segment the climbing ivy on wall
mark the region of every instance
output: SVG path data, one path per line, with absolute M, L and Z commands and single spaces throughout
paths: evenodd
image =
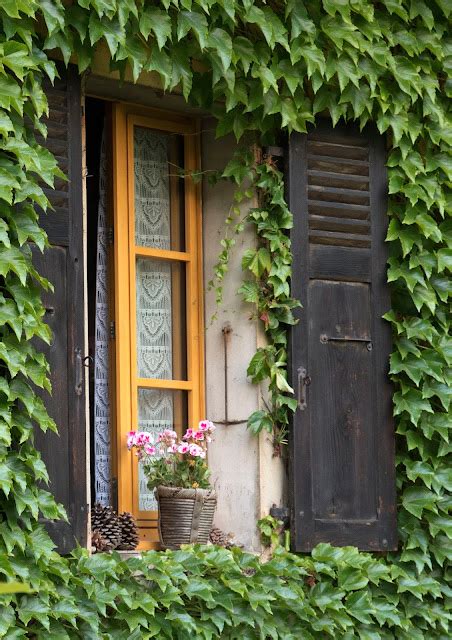
M 112 68 L 123 73 L 129 65 L 136 80 L 142 71 L 157 72 L 166 91 L 180 86 L 186 100 L 210 110 L 218 119 L 217 135 L 253 133 L 261 143 L 271 141 L 280 129 L 302 131 L 319 116 L 357 121 L 361 127 L 372 120 L 388 141 L 390 281 L 393 293 L 393 310 L 386 315 L 394 330 L 394 350 L 390 365 L 395 388 L 394 411 L 397 419 L 400 552 L 384 559 L 323 548 L 315 553 L 308 577 L 292 607 L 309 624 L 313 638 L 329 633 L 348 638 L 448 638 L 451 545 L 450 490 L 452 484 L 449 439 L 451 362 L 450 307 L 452 256 L 450 125 L 448 103 L 452 89 L 450 76 L 451 49 L 449 0 L 380 0 L 273 0 L 73 0 L 2 0 L 0 7 L 0 407 L 0 572 L 7 580 L 27 581 L 36 595 L 3 596 L 0 636 L 9 637 L 183 637 L 183 615 L 173 589 L 183 589 L 174 572 L 179 557 L 168 561 L 176 586 L 156 570 L 144 586 L 158 585 L 162 624 L 156 632 L 154 602 L 140 605 L 136 585 L 151 560 L 137 561 L 132 573 L 114 557 L 108 560 L 65 559 L 52 552 L 52 544 L 37 518 L 59 518 L 63 512 L 39 483 L 48 476 L 33 443 L 33 422 L 44 430 L 55 428 L 32 386 L 47 387 L 47 364 L 30 338 L 49 340 L 39 288 L 49 286 L 34 270 L 27 242 L 43 248 L 46 243 L 34 206 L 47 207 L 40 183 L 51 184 L 58 173 L 54 159 L 36 142 L 35 131 L 45 132 L 40 120 L 47 107 L 41 84 L 44 76 L 54 77 L 53 51 L 67 62 L 74 56 L 81 73 L 89 68 L 96 46 L 104 42 L 110 52 Z M 284 430 L 293 401 L 287 385 L 285 363 L 286 328 L 292 323 L 290 290 L 290 245 L 285 233 L 292 223 L 283 196 L 283 178 L 270 161 L 259 163 L 247 156 L 231 160 L 224 175 L 237 183 L 245 198 L 250 184 L 259 190 L 259 202 L 242 223 L 254 225 L 258 239 L 256 249 L 245 254 L 242 262 L 247 275 L 240 293 L 255 306 L 270 343 L 255 355 L 248 371 L 254 381 L 270 380 L 270 408 L 250 418 L 251 429 Z M 220 554 L 215 561 L 228 569 L 228 589 L 241 596 L 241 605 L 230 596 L 235 617 L 247 610 L 272 612 L 268 597 L 255 602 L 242 583 L 259 570 L 242 559 L 238 569 Z M 205 556 L 197 595 L 183 587 L 184 603 L 197 598 L 209 604 L 191 608 L 185 623 L 210 615 L 224 616 L 222 604 L 208 597 L 218 585 L 201 587 L 211 561 Z M 278 637 L 265 627 L 263 614 L 255 617 L 247 635 L 240 629 L 222 637 Z M 302 578 L 294 555 L 279 566 L 297 580 Z M 272 596 L 291 600 L 284 577 L 272 586 Z M 120 601 L 136 612 L 128 618 L 111 616 Z M 184 558 L 184 571 L 196 572 Z M 221 273 L 227 268 L 227 252 L 223 257 Z

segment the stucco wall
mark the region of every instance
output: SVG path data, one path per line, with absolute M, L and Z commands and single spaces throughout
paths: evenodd
M 217 307 L 214 291 L 208 291 L 208 281 L 212 278 L 213 268 L 221 248 L 220 241 L 226 231 L 225 219 L 232 202 L 234 186 L 223 182 L 211 187 L 205 179 L 203 187 L 203 229 L 206 331 L 205 338 L 206 364 L 206 416 L 218 425 L 215 440 L 209 451 L 209 461 L 218 495 L 218 505 L 215 524 L 224 531 L 233 533 L 238 541 L 248 549 L 259 550 L 259 540 L 256 523 L 259 518 L 267 514 L 273 503 L 280 505 L 284 502 L 284 467 L 282 461 L 272 457 L 272 447 L 267 434 L 257 438 L 246 429 L 246 421 L 250 414 L 261 406 L 262 390 L 247 381 L 246 371 L 248 363 L 263 339 L 256 321 L 250 319 L 252 309 L 242 303 L 237 292 L 242 280 L 241 258 L 245 250 L 255 245 L 255 236 L 252 230 L 246 231 L 238 238 L 224 283 L 223 305 Z M 202 128 L 202 160 L 203 170 L 223 168 L 232 155 L 236 144 L 233 137 L 215 141 L 213 120 L 204 120 Z M 225 367 L 224 327 L 230 329 L 227 348 L 227 373 Z M 228 400 L 226 409 L 225 394 L 226 379 Z M 228 421 L 238 423 L 224 425 L 226 414 Z

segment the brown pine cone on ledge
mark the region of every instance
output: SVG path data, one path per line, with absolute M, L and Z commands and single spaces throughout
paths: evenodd
M 125 512 L 119 515 L 119 521 L 121 528 L 121 541 L 117 548 L 119 550 L 134 550 L 138 547 L 139 539 L 138 528 L 134 517 L 130 512 Z
M 105 552 L 109 550 L 109 544 L 107 540 L 102 536 L 100 532 L 96 530 L 97 531 L 93 531 L 91 539 L 92 551 L 94 553 Z
M 229 534 L 224 533 L 222 530 L 217 527 L 213 527 L 211 531 L 209 536 L 209 540 L 212 544 L 223 547 L 228 549 L 233 546 L 233 535 L 229 533 Z
M 111 506 L 103 506 L 97 503 L 93 507 L 91 515 L 91 527 L 93 534 L 98 533 L 102 539 L 102 551 L 109 551 L 117 548 L 121 541 L 121 526 L 119 518 Z M 96 539 L 100 541 L 96 535 Z

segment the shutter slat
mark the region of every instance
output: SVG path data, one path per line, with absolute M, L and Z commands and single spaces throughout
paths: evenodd
M 361 234 L 367 234 L 370 230 L 370 222 L 367 220 L 363 220 L 351 218 L 343 218 L 328 216 L 311 215 L 309 217 L 309 229 L 328 230 L 338 231 Z
M 338 231 L 324 231 L 316 230 L 309 233 L 310 242 L 314 244 L 325 244 L 337 246 L 364 247 L 370 247 L 370 240 L 369 236 L 365 235 L 342 233 Z
M 355 175 L 368 175 L 368 163 L 364 161 L 344 158 L 339 160 L 338 158 L 324 155 L 308 154 L 308 168 L 314 170 Z
M 334 217 L 341 215 L 348 217 L 354 218 L 367 219 L 369 215 L 369 207 L 367 206 L 347 203 L 321 201 L 309 199 L 307 203 L 310 212 L 315 213 L 318 215 L 330 215 Z
M 336 545 L 355 545 L 364 550 L 387 550 L 396 548 L 394 435 L 391 411 L 391 390 L 388 377 L 388 361 L 391 348 L 389 328 L 381 318 L 390 307 L 388 289 L 383 276 L 385 268 L 386 189 L 385 156 L 383 139 L 373 130 L 362 133 L 351 127 L 332 128 L 326 124 L 306 135 L 292 134 L 289 146 L 289 205 L 294 214 L 294 227 L 292 235 L 293 263 L 292 291 L 304 306 L 295 313 L 299 322 L 293 329 L 291 339 L 292 386 L 297 387 L 300 369 L 306 369 L 311 384 L 306 388 L 307 408 L 296 410 L 291 436 L 292 538 L 295 551 L 308 551 L 321 541 Z
M 355 146 L 340 144 L 330 143 L 308 140 L 307 146 L 308 150 L 308 154 L 313 154 L 321 156 L 327 156 L 341 161 L 347 159 L 362 161 L 362 160 L 367 161 L 368 155 L 368 149 L 364 146 Z
M 366 206 L 369 205 L 369 191 L 351 189 L 342 187 L 330 187 L 312 184 L 309 178 L 308 185 L 308 198 L 313 201 L 318 200 L 322 201 L 355 204 Z
M 344 174 L 333 172 L 312 170 L 308 170 L 309 184 L 314 185 L 333 187 L 354 189 L 357 190 L 368 191 L 369 180 L 368 176 Z

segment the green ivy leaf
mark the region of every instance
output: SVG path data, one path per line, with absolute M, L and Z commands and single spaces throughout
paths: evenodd
M 409 414 L 414 424 L 417 424 L 423 411 L 430 413 L 434 413 L 430 403 L 426 398 L 422 392 L 412 389 L 403 395 L 399 392 L 394 393 L 394 415 L 399 415 L 405 411 Z
M 171 40 L 171 17 L 164 11 L 155 7 L 146 6 L 140 16 L 140 30 L 144 38 L 147 40 L 152 30 L 155 35 L 159 49 L 162 50 L 168 40 Z
M 403 492 L 402 503 L 405 509 L 411 513 L 417 518 L 420 519 L 424 509 L 430 510 L 436 512 L 436 498 L 433 492 L 425 488 L 415 486 L 409 487 Z
M 177 37 L 180 42 L 189 31 L 192 31 L 196 37 L 202 50 L 207 46 L 208 28 L 206 17 L 201 13 L 194 11 L 182 11 L 178 14 L 177 29 Z

